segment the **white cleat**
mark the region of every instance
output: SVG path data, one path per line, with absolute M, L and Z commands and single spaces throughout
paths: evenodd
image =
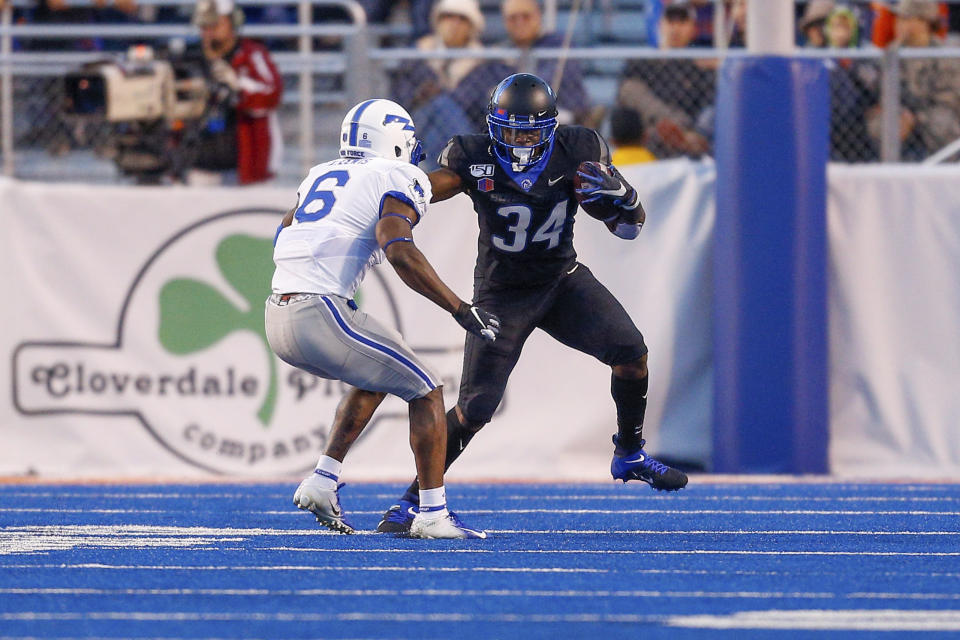
M 414 538 L 435 539 L 483 539 L 487 537 L 486 532 L 469 528 L 462 523 L 455 513 L 450 512 L 445 516 L 428 520 L 418 513 L 410 526 L 409 536 Z
M 346 534 L 352 534 L 356 531 L 343 519 L 343 512 L 340 506 L 338 492 L 339 486 L 335 489 L 327 489 L 319 486 L 318 476 L 312 474 L 301 482 L 294 495 L 293 502 L 298 508 L 312 512 L 319 523 L 336 532 Z

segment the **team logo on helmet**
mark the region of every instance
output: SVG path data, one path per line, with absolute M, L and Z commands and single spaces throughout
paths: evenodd
M 370 155 L 419 164 L 424 156 L 422 147 L 415 135 L 415 126 L 412 119 L 405 109 L 393 101 L 382 99 L 371 99 L 360 103 L 348 111 L 341 125 L 341 134 L 340 155 L 345 157 Z

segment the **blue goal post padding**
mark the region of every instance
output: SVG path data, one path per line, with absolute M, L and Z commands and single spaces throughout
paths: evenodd
M 716 121 L 717 202 L 714 265 L 714 356 L 715 368 L 713 449 L 713 472 L 827 473 L 828 407 L 826 184 L 830 118 L 829 73 L 822 61 L 771 57 L 726 58 L 719 74 Z

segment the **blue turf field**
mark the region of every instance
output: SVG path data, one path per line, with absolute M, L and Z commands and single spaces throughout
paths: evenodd
M 449 503 L 471 525 L 486 528 L 492 537 L 481 541 L 419 541 L 370 534 L 343 536 L 317 529 L 312 516 L 291 506 L 294 484 L 119 486 L 0 485 L 0 638 L 345 638 L 398 639 L 593 638 L 777 638 L 960 636 L 960 484 L 722 483 L 701 475 L 679 494 L 656 494 L 644 485 L 449 485 Z M 370 531 L 400 490 L 399 485 L 354 484 L 342 489 L 342 501 L 356 527 Z

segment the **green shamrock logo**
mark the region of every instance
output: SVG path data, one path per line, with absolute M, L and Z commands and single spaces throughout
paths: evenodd
M 245 309 L 239 309 L 211 285 L 197 280 L 180 278 L 169 281 L 161 288 L 159 337 L 160 343 L 168 352 L 178 355 L 187 355 L 208 348 L 234 331 L 249 330 L 260 338 L 267 352 L 270 372 L 267 394 L 257 414 L 260 421 L 266 427 L 272 418 L 277 398 L 277 368 L 274 355 L 266 340 L 263 303 L 269 292 L 274 267 L 272 259 L 272 240 L 239 234 L 226 237 L 217 246 L 215 257 L 221 273 L 234 289 L 248 303 Z

